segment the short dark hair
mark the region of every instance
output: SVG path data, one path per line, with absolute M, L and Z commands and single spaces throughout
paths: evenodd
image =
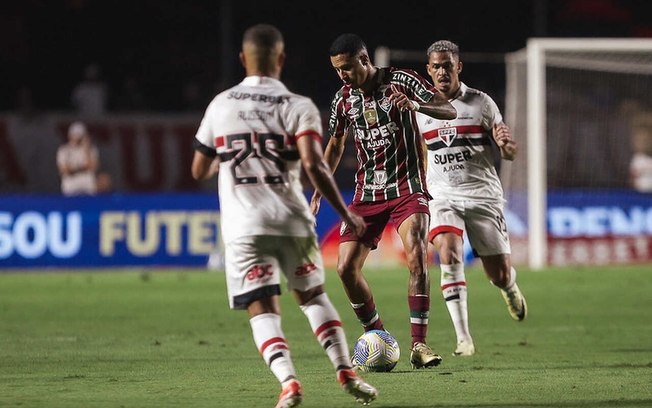
M 430 57 L 430 54 L 434 52 L 451 52 L 455 56 L 459 57 L 459 46 L 455 43 L 451 41 L 447 40 L 439 40 L 432 44 L 427 50 L 427 57 Z
M 354 55 L 363 50 L 366 50 L 366 46 L 362 39 L 358 35 L 351 33 L 345 33 L 340 35 L 334 40 L 329 49 L 329 56 L 335 56 L 341 54 L 345 54 Z
M 251 43 L 263 49 L 270 49 L 275 48 L 276 44 L 284 42 L 282 34 L 275 26 L 268 24 L 257 24 L 247 29 L 243 36 L 243 43 Z

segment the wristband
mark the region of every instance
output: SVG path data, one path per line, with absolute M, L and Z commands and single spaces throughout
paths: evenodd
M 412 100 L 411 103 L 412 103 L 414 107 L 413 111 L 419 111 L 420 107 L 419 103 L 416 103 L 418 102 Z

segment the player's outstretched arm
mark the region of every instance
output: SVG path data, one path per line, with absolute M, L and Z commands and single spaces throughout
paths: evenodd
M 457 111 L 442 93 L 436 92 L 428 103 L 419 103 L 410 99 L 403 93 L 398 91 L 396 87 L 392 87 L 393 93 L 389 97 L 390 101 L 402 111 L 408 110 L 417 111 L 433 118 L 443 120 L 451 120 L 457 118 Z
M 421 104 L 418 110 L 419 112 L 436 119 L 445 120 L 454 120 L 457 116 L 457 112 L 453 105 L 448 101 L 444 95 L 437 91 L 429 102 L 424 104 Z
M 366 228 L 363 218 L 350 211 L 347 207 L 334 180 L 331 169 L 324 157 L 322 153 L 320 144 L 312 136 L 305 136 L 297 139 L 297 145 L 303 166 L 315 189 L 315 193 L 326 198 L 340 216 L 358 236 L 362 235 Z

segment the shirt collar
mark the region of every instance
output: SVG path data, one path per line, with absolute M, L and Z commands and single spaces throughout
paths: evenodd
M 279 87 L 286 88 L 284 84 L 281 81 L 271 77 L 253 75 L 245 77 L 241 83 L 242 85 L 251 86 L 269 85 Z
M 458 90 L 458 91 L 454 97 L 450 99 L 451 101 L 457 99 L 462 99 L 465 95 L 468 89 L 468 88 L 464 83 L 460 81 L 460 86 Z

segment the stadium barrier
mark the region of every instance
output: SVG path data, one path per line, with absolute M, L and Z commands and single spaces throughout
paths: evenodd
M 221 269 L 221 251 L 220 216 L 217 197 L 214 193 L 194 193 L 190 194 L 110 194 L 97 196 L 65 197 L 58 195 L 7 195 L 2 197 L 0 208 L 0 268 L 4 270 L 12 268 L 52 267 L 205 266 Z M 549 265 L 652 263 L 652 195 L 627 191 L 583 192 L 550 192 L 548 196 Z M 333 268 L 336 264 L 339 224 L 337 215 L 325 201 L 315 224 L 326 265 Z M 378 249 L 372 252 L 365 266 L 370 268 L 404 263 L 401 240 L 391 224 L 386 229 Z M 527 264 L 527 226 L 523 220 L 508 211 L 507 220 L 512 240 L 514 264 Z M 475 261 L 466 241 L 466 263 Z M 347 202 L 352 197 L 352 191 L 344 193 Z

